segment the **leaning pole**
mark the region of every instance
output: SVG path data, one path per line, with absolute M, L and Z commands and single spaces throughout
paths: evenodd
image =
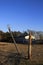
M 8 29 L 10 33 L 12 38 L 17 51 L 19 53 L 16 43 L 15 39 L 14 38 L 11 30 L 9 25 L 8 24 Z

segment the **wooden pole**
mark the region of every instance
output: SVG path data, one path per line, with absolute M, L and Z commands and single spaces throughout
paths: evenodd
M 12 38 L 17 51 L 19 53 L 16 43 L 16 42 L 11 31 L 10 27 L 8 25 L 8 29 L 10 33 Z
M 28 49 L 28 59 L 32 60 L 31 59 L 31 32 L 29 32 L 29 38 Z

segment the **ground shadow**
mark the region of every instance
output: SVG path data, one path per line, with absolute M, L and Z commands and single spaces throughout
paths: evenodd
M 1 54 L 2 58 L 4 57 L 4 58 L 1 62 L 0 60 L 0 65 L 20 65 L 21 60 L 24 59 L 26 60 L 26 58 L 21 55 L 23 54 L 17 53 L 13 53 L 9 52 L 11 53 L 7 53 L 3 54 L 2 52 L 2 56 Z M 6 54 L 7 54 L 7 55 L 6 56 Z M 26 65 L 26 64 L 25 63 L 25 65 Z

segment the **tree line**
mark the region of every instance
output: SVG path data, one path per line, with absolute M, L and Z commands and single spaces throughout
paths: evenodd
M 36 41 L 38 39 L 43 40 L 43 32 L 39 31 L 37 33 L 37 31 L 29 30 L 27 31 L 22 32 L 18 31 L 14 31 L 14 33 L 12 30 L 12 33 L 15 39 L 17 39 L 19 37 L 20 38 L 24 38 L 27 34 L 28 36 L 30 31 L 31 31 L 31 33 L 34 37 L 35 35 Z M 9 32 L 6 32 L 0 31 L 0 41 L 6 42 L 4 41 L 9 42 L 13 42 L 12 38 Z

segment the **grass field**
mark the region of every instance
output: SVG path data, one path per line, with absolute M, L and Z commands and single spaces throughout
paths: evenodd
M 28 58 L 28 60 L 23 58 L 18 57 L 16 49 L 14 44 L 12 43 L 8 43 L 0 42 L 0 65 L 43 65 L 43 45 L 41 44 L 36 44 L 32 45 L 32 51 L 31 62 Z M 23 57 L 26 56 L 27 58 L 28 54 L 28 45 L 21 44 L 17 44 L 18 49 L 21 54 L 22 52 Z M 21 56 L 20 54 L 19 56 Z

